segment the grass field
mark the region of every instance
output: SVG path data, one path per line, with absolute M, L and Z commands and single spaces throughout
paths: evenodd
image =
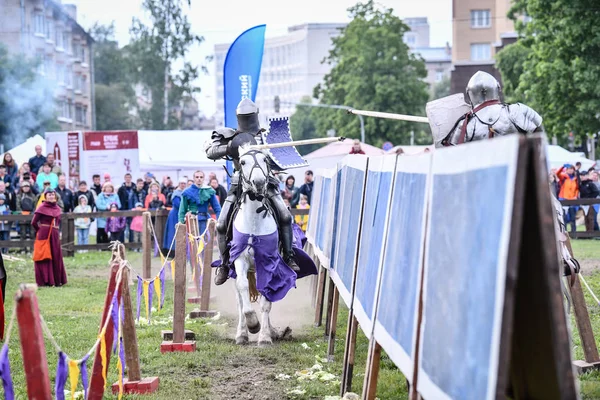
M 226 319 L 188 320 L 185 328 L 195 331 L 197 339 L 197 351 L 193 353 L 181 353 L 161 354 L 159 350 L 161 340 L 160 331 L 172 327 L 169 318 L 172 313 L 172 282 L 167 279 L 165 309 L 154 314 L 150 326 L 144 320 L 137 326 L 138 339 L 143 376 L 160 376 L 160 389 L 155 395 L 142 397 L 150 399 L 258 399 L 320 399 L 338 394 L 347 312 L 343 309 L 338 319 L 338 335 L 335 362 L 325 363 L 326 343 L 323 339 L 323 328 L 308 326 L 301 332 L 294 332 L 294 340 L 277 343 L 272 348 L 260 349 L 254 346 L 238 347 L 229 339 L 234 322 Z M 62 288 L 38 288 L 40 309 L 58 343 L 69 356 L 77 360 L 88 351 L 96 339 L 106 289 L 109 253 L 81 253 L 65 261 L 70 283 Z M 378 390 L 379 399 L 407 399 L 405 379 L 384 354 L 382 358 Z M 23 262 L 5 261 L 9 276 L 6 310 L 8 318 L 14 303 L 12 297 L 20 283 L 34 281 L 33 264 L 28 260 Z M 11 369 L 18 399 L 26 398 L 18 332 L 15 325 L 10 342 Z M 600 241 L 590 240 L 574 241 L 574 255 L 598 268 L 600 264 Z M 353 391 L 360 393 L 368 344 L 363 335 L 359 333 L 357 347 Z M 581 376 L 581 387 L 584 399 L 600 399 L 600 374 L 595 372 Z M 600 308 L 586 291 L 586 298 L 595 332 L 600 336 Z M 46 341 L 49 369 L 53 388 L 57 357 L 56 353 Z M 595 271 L 585 277 L 596 293 L 600 293 L 600 271 Z M 573 354 L 576 359 L 583 359 L 577 333 L 573 327 Z M 141 259 L 140 253 L 130 253 L 130 262 L 139 270 Z M 112 383 L 118 379 L 114 362 L 109 369 L 108 380 Z M 298 371 L 304 371 L 303 377 L 296 376 Z M 116 398 L 107 392 L 105 398 Z M 89 360 L 88 371 L 93 363 Z

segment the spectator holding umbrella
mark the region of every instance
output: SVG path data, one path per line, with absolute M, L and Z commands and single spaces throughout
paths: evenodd
M 33 259 L 35 263 L 35 275 L 37 286 L 61 286 L 67 283 L 67 278 L 63 260 L 60 239 L 60 233 L 59 229 L 61 220 L 61 211 L 57 203 L 57 195 L 54 189 L 49 187 L 43 192 L 44 198 L 42 203 L 36 210 L 32 221 L 32 225 L 36 231 L 36 239 L 34 243 L 34 248 Z

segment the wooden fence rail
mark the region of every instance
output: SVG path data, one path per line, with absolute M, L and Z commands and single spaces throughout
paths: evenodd
M 142 216 L 145 211 L 131 210 L 133 211 L 122 211 L 114 212 L 106 211 L 86 213 L 63 213 L 61 216 L 61 243 L 63 250 L 63 256 L 74 256 L 75 251 L 80 250 L 108 250 L 108 243 L 92 244 L 85 245 L 75 244 L 76 233 L 74 222 L 76 218 L 105 218 L 118 216 L 123 217 L 129 217 Z M 34 237 L 35 232 L 31 226 L 31 221 L 34 214 L 11 214 L 9 215 L 0 215 L 0 220 L 6 222 L 11 222 L 20 226 L 19 236 L 19 240 L 6 240 L 0 241 L 0 248 L 4 248 L 33 249 Z M 162 243 L 164 232 L 169 211 L 165 209 L 149 211 L 154 221 L 154 226 L 158 242 Z M 142 243 L 130 243 L 126 241 L 124 244 L 127 249 L 137 249 L 142 248 Z M 291 209 L 292 215 L 308 215 L 309 210 L 305 209 Z M 26 238 L 27 228 L 30 228 L 30 239 Z
M 579 198 L 581 199 L 569 200 L 559 200 L 563 207 L 578 206 L 592 206 L 600 203 L 600 198 Z M 593 238 L 600 237 L 600 231 L 593 230 L 595 231 L 580 231 L 569 234 L 571 238 Z M 592 212 L 590 209 L 588 212 Z

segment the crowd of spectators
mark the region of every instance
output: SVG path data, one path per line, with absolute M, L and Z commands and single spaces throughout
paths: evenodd
M 574 165 L 570 164 L 566 164 L 555 170 L 552 170 L 549 177 L 551 190 L 556 197 L 560 200 L 592 199 L 600 197 L 600 185 L 599 174 L 593 167 L 587 170 L 583 170 L 580 161 Z M 570 225 L 571 232 L 576 232 L 576 225 L 577 215 L 580 210 L 583 212 L 585 221 L 586 231 L 592 231 L 600 229 L 597 221 L 598 209 L 598 205 L 592 205 L 588 206 L 570 206 L 565 214 L 565 225 Z

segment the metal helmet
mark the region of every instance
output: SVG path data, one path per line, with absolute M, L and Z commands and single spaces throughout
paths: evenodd
M 501 96 L 501 88 L 499 83 L 491 74 L 481 71 L 477 71 L 470 79 L 467 85 L 466 94 L 467 99 L 473 107 L 475 107 L 489 100 L 500 100 Z
M 245 98 L 239 103 L 236 109 L 236 113 L 238 125 L 238 132 L 247 132 L 255 134 L 261 130 L 260 125 L 258 117 L 259 110 L 255 103 L 251 100 L 249 98 Z

